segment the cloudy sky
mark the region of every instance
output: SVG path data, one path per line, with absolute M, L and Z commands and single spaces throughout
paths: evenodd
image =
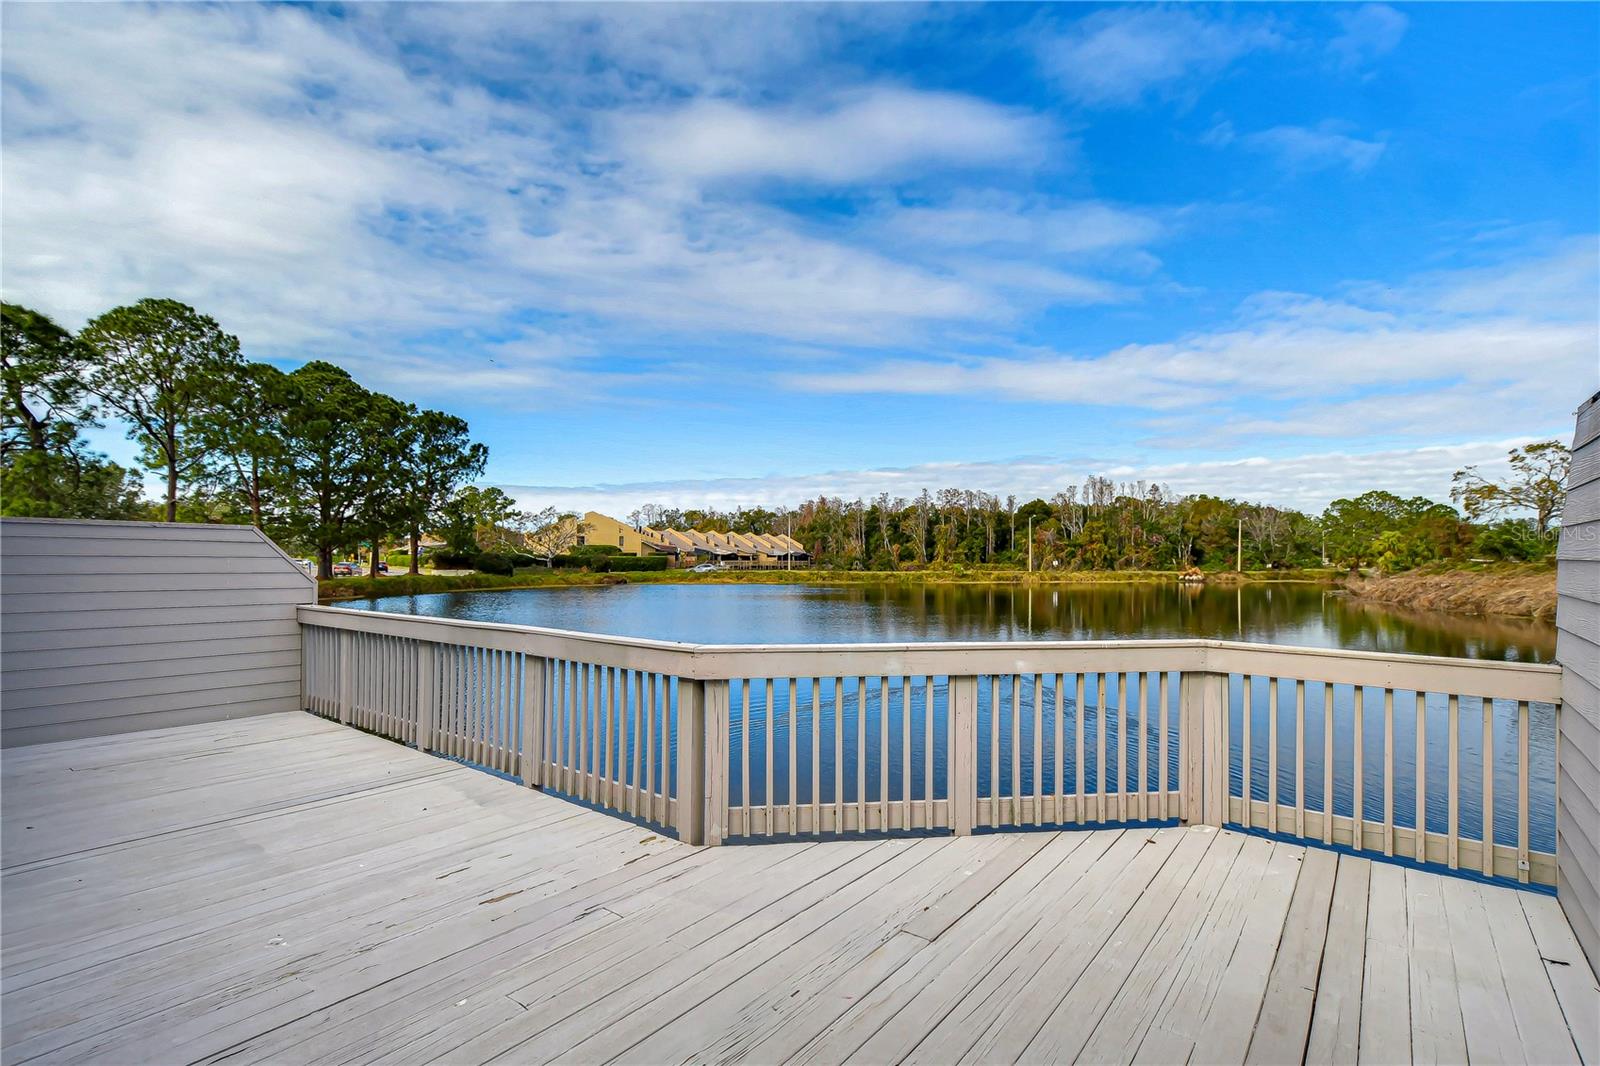
M 240 336 L 249 355 L 287 366 L 324 357 L 402 398 L 466 415 L 492 450 L 488 479 L 541 506 L 727 505 L 956 486 L 1032 496 L 1095 473 L 1306 506 L 1372 486 L 1446 497 L 1450 471 L 1529 439 L 1570 435 L 1572 409 L 1600 383 L 1599 9 L 1592 5 L 934 6 L 350 5 L 328 8 L 236 5 L 3 5 L 3 290 L 75 328 L 106 307 L 154 294 L 194 303 Z M 122 459 L 129 447 L 108 430 L 101 444 Z

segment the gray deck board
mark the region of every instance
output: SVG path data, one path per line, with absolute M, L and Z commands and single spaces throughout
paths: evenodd
M 783 843 L 694 850 L 637 825 L 307 715 L 272 716 L 16 749 L 3 754 L 4 857 L 0 893 L 0 1062 L 537 1062 L 1238 1061 L 1246 1057 L 1393 1061 L 1410 1055 L 1567 1062 L 1594 1053 L 1600 991 L 1551 898 L 1203 827 Z

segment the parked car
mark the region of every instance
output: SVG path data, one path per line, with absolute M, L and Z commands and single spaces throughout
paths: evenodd
M 360 571 L 359 564 L 345 561 L 333 563 L 332 572 L 334 577 L 341 577 L 354 576 L 358 575 Z
M 690 572 L 705 573 L 718 572 L 726 569 L 721 564 L 711 563 L 702 563 L 690 568 Z

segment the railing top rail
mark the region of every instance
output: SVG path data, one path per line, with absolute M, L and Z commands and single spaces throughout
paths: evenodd
M 299 608 L 303 624 L 591 661 L 603 665 L 656 671 L 699 680 L 721 680 L 752 676 L 805 676 L 901 674 L 954 674 L 1182 670 L 1304 678 L 1308 680 L 1551 702 L 1560 700 L 1560 666 L 1192 638 L 1141 640 L 1048 641 L 889 642 L 862 644 L 697 644 L 502 623 L 491 623 L 319 606 Z

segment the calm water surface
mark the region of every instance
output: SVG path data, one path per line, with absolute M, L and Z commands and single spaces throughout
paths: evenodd
M 702 643 L 831 643 L 893 641 L 1157 638 L 1194 637 L 1538 663 L 1553 661 L 1555 632 L 1548 624 L 1392 610 L 1361 603 L 1313 583 L 1187 587 L 1166 583 L 1022 588 L 984 585 L 870 586 L 647 585 L 454 593 L 347 601 L 351 608 Z M 853 738 L 862 714 L 868 738 L 867 800 L 877 799 L 881 753 L 877 748 L 884 696 L 874 678 L 859 692 L 856 680 L 800 682 L 793 723 L 782 683 L 769 722 L 763 684 L 733 684 L 732 802 L 766 803 L 765 746 L 774 746 L 773 801 L 810 803 L 810 754 L 822 758 L 822 801 L 830 802 L 835 787 L 854 800 L 858 766 L 850 743 L 839 775 L 831 764 L 836 724 Z M 1552 851 L 1554 835 L 1554 711 L 1535 704 L 1531 717 L 1530 822 L 1533 849 Z M 1233 794 L 1243 795 L 1241 744 L 1245 714 L 1252 722 L 1251 796 L 1267 799 L 1269 707 L 1266 682 L 1258 679 L 1247 700 L 1239 678 L 1232 685 Z M 936 798 L 944 798 L 946 685 L 932 678 L 935 744 L 925 751 L 925 681 L 912 680 L 911 796 L 922 799 L 927 761 L 933 762 Z M 1502 702 L 1494 712 L 1496 837 L 1510 842 L 1516 831 L 1516 705 Z M 1105 703 L 1108 754 L 1125 745 L 1130 775 L 1137 771 L 1141 715 L 1149 718 L 1148 778 L 1156 781 L 1155 730 L 1161 711 L 1152 674 L 1143 708 L 1131 685 L 1128 737 L 1117 736 L 1118 676 L 1109 674 Z M 1481 832 L 1481 702 L 1463 698 L 1460 721 L 1461 826 L 1464 837 Z M 1449 753 L 1445 697 L 1431 694 L 1427 703 L 1429 830 L 1443 831 L 1448 813 L 1445 767 Z M 1044 792 L 1054 791 L 1054 688 L 1047 679 L 1035 714 L 1031 681 L 1019 685 L 1018 745 L 1031 757 L 1034 731 L 1042 731 Z M 1383 817 L 1383 690 L 1365 692 L 1363 802 L 1368 818 Z M 1033 794 L 1035 785 L 1029 756 L 1014 778 L 1007 757 L 991 781 L 990 687 L 980 687 L 979 795 Z M 1335 686 L 1335 812 L 1353 811 L 1354 698 L 1351 687 Z M 1323 696 L 1321 684 L 1306 685 L 1306 806 L 1321 809 Z M 1279 803 L 1294 803 L 1294 685 L 1284 684 L 1279 695 Z M 896 680 L 888 692 L 890 796 L 901 796 L 905 691 Z M 1400 769 L 1414 766 L 1416 751 L 1414 696 L 1396 692 L 1395 763 Z M 1074 781 L 1076 697 L 1069 677 L 1064 699 L 1064 780 Z M 1096 780 L 1097 695 L 1091 682 L 1085 703 L 1088 780 Z M 1395 823 L 1414 826 L 1415 796 L 1406 773 L 1396 774 Z M 1011 752 L 1011 679 L 1002 678 L 998 735 L 1001 753 Z M 802 769 L 793 783 L 786 779 L 791 728 Z M 1175 729 L 1177 685 L 1172 683 L 1166 714 Z M 1117 759 L 1107 754 L 1107 779 L 1116 788 Z M 751 772 L 746 783 L 742 755 L 748 736 Z M 1168 773 L 1176 780 L 1177 754 L 1173 748 Z

